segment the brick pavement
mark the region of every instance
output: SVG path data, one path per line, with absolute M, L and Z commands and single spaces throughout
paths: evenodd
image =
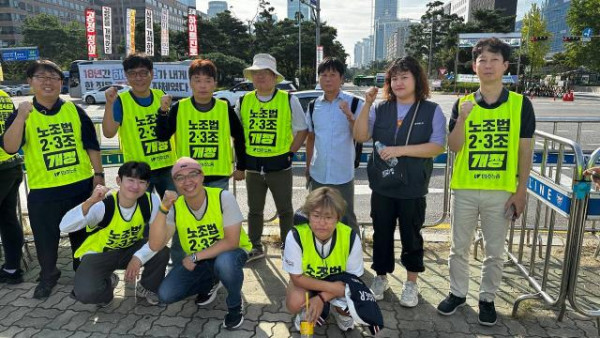
M 143 299 L 136 299 L 133 285 L 125 285 L 121 271 L 114 303 L 110 307 L 102 309 L 79 303 L 69 297 L 72 286 L 73 273 L 70 269 L 69 247 L 61 244 L 59 264 L 63 273 L 51 297 L 44 301 L 32 299 L 39 268 L 34 260 L 25 276 L 26 282 L 19 285 L 1 285 L 0 290 L 0 337 L 218 337 L 280 337 L 299 336 L 292 328 L 292 318 L 285 310 L 285 289 L 289 277 L 281 270 L 280 250 L 270 246 L 266 259 L 251 263 L 244 269 L 245 279 L 243 294 L 245 305 L 245 322 L 237 331 L 227 331 L 220 326 L 226 312 L 224 288 L 221 290 L 216 301 L 206 308 L 197 308 L 193 298 L 163 307 L 148 305 Z M 598 331 L 594 321 L 569 310 L 561 323 L 557 321 L 557 311 L 552 311 L 538 301 L 527 301 L 521 305 L 517 318 L 511 318 L 512 303 L 517 296 L 532 290 L 514 268 L 508 267 L 496 304 L 499 315 L 498 325 L 490 328 L 477 324 L 477 292 L 479 276 L 479 261 L 472 262 L 471 271 L 472 275 L 467 307 L 462 307 L 454 316 L 446 317 L 437 314 L 435 308 L 448 291 L 447 268 L 448 243 L 444 242 L 426 242 L 425 262 L 427 271 L 420 278 L 420 303 L 416 308 L 408 309 L 399 306 L 399 293 L 406 273 L 399 265 L 394 275 L 389 278 L 392 291 L 387 291 L 384 300 L 379 303 L 383 311 L 386 328 L 377 337 L 598 337 Z M 342 335 L 331 317 L 327 326 L 315 329 L 315 337 L 360 337 L 368 335 L 368 329 L 359 327 Z M 367 247 L 365 254 L 365 280 L 369 285 L 372 279 L 370 251 Z

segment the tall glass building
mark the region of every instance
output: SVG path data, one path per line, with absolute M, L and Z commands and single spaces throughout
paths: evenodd
M 567 13 L 570 7 L 570 0 L 545 0 L 542 6 L 542 14 L 547 26 L 547 28 L 552 34 L 552 39 L 549 54 L 555 54 L 553 53 L 563 52 L 565 48 L 562 40 L 563 36 L 570 36 L 571 33 L 566 20 Z M 582 32 L 572 34 L 580 36 Z

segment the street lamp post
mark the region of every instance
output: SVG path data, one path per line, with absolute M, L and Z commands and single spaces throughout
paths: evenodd
M 298 10 L 297 14 L 298 26 L 298 84 L 300 88 L 301 76 L 301 58 L 302 60 L 301 51 L 301 23 L 302 19 L 301 8 L 301 0 L 298 0 Z

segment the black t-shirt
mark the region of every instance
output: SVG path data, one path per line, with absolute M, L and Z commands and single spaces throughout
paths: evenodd
M 523 100 L 521 112 L 521 121 L 520 138 L 532 138 L 536 128 L 536 123 L 534 110 L 531 101 L 525 96 L 523 96 Z M 509 91 L 505 88 L 503 88 L 502 92 L 497 102 L 490 105 L 485 102 L 479 90 L 477 90 L 474 94 L 477 105 L 484 109 L 494 109 L 507 102 L 509 95 Z M 452 113 L 449 122 L 449 132 L 452 132 L 459 114 L 458 109 L 459 100 L 457 100 L 452 109 Z

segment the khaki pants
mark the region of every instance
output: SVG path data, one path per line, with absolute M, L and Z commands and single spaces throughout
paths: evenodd
M 485 256 L 481 271 L 481 280 L 479 296 L 479 300 L 488 301 L 493 301 L 501 282 L 503 269 L 505 240 L 508 228 L 509 222 L 504 216 L 504 206 L 511 194 L 510 192 L 493 190 L 454 190 L 453 194 L 451 215 L 452 241 L 449 258 L 450 290 L 456 297 L 466 297 L 468 292 L 469 276 L 469 251 L 478 222 L 478 215 L 481 219 L 481 229 L 483 236 L 484 250 Z

